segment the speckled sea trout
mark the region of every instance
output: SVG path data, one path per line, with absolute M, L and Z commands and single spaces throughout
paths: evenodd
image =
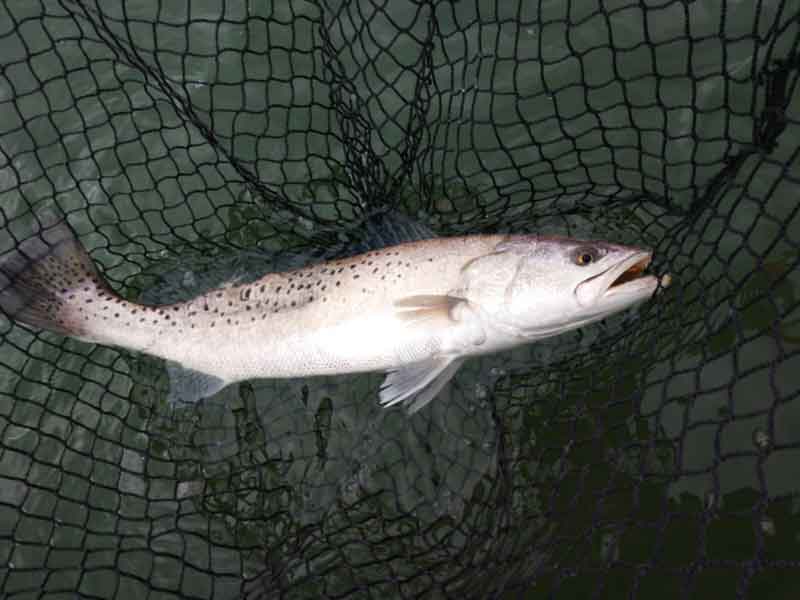
M 651 297 L 660 283 L 657 276 L 643 274 L 651 259 L 651 251 L 603 242 L 525 235 L 481 235 L 432 239 L 402 244 L 286 272 L 271 273 L 251 283 L 221 287 L 182 303 L 149 306 L 130 302 L 117 295 L 105 281 L 68 225 L 63 221 L 42 229 L 0 262 L 0 309 L 17 321 L 85 341 L 143 352 L 172 361 L 212 379 L 207 396 L 231 383 L 252 378 L 283 378 L 375 371 L 389 372 L 380 391 L 380 403 L 387 406 L 403 402 L 412 413 L 434 398 L 467 357 L 503 350 L 572 330 L 622 310 Z

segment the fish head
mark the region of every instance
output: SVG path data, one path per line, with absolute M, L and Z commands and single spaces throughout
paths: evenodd
M 519 337 L 538 339 L 560 333 L 606 317 L 650 298 L 658 287 L 659 278 L 643 273 L 652 260 L 652 252 L 645 249 L 599 241 L 589 241 L 560 237 L 515 236 L 497 245 L 492 253 L 476 259 L 465 267 L 465 295 L 471 303 L 478 306 L 489 321 Z M 668 276 L 663 276 L 662 285 L 668 284 Z

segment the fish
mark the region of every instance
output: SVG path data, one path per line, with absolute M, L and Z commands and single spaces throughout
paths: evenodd
M 422 239 L 367 251 L 208 290 L 187 301 L 164 304 L 143 304 L 124 299 L 107 282 L 65 219 L 43 221 L 37 232 L 0 260 L 0 309 L 14 322 L 95 344 L 111 346 L 159 357 L 202 380 L 201 397 L 207 397 L 233 383 L 257 378 L 293 378 L 379 371 L 387 373 L 378 393 L 381 406 L 402 405 L 410 415 L 430 403 L 469 357 L 498 352 L 568 332 L 627 309 L 652 297 L 656 290 L 669 284 L 670 276 L 645 273 L 652 260 L 652 250 L 607 242 L 528 234 L 484 234 Z

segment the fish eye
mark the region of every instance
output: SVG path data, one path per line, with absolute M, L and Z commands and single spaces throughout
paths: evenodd
M 586 266 L 598 260 L 599 258 L 599 252 L 595 248 L 589 247 L 583 247 L 577 249 L 574 254 L 573 259 L 576 265 L 581 266 Z

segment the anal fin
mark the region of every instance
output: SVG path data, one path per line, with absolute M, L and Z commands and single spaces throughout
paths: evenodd
M 201 400 L 212 396 L 227 386 L 228 382 L 215 376 L 187 368 L 174 361 L 167 361 L 166 366 L 170 387 L 167 400 L 170 405 L 194 404 Z
M 382 406 L 386 407 L 401 403 L 405 405 L 408 413 L 412 414 L 427 405 L 441 390 L 457 371 L 465 359 L 458 357 L 439 357 L 411 364 L 389 372 L 380 390 L 380 402 Z

